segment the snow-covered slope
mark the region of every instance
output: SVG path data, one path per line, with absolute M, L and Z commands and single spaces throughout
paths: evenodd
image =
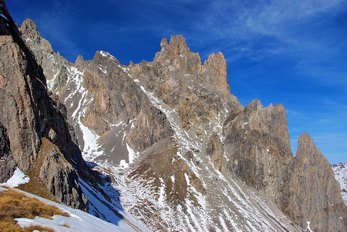
M 346 205 L 347 205 L 347 163 L 338 163 L 333 165 L 333 168 L 335 175 L 336 180 L 340 183 L 342 197 Z
M 17 223 L 22 227 L 26 227 L 34 225 L 38 225 L 48 227 L 54 229 L 54 231 L 59 232 L 113 232 L 118 231 L 123 232 L 136 231 L 126 221 L 122 219 L 118 219 L 117 222 L 112 224 L 106 221 L 100 219 L 92 215 L 80 210 L 70 208 L 70 207 L 54 202 L 48 200 L 26 192 L 18 190 L 15 190 L 27 195 L 27 196 L 35 198 L 46 204 L 53 205 L 70 215 L 70 217 L 67 217 L 59 215 L 54 215 L 52 220 L 46 218 L 38 217 L 33 218 L 35 219 L 23 218 L 16 218 Z M 2 187 L 0 187 L 0 191 L 6 190 Z
M 44 218 L 38 217 L 34 219 L 22 218 L 15 220 L 23 227 L 34 225 L 40 225 L 52 228 L 56 231 L 90 231 L 92 232 L 101 231 L 105 232 L 110 231 L 149 231 L 144 225 L 127 214 L 122 207 L 119 200 L 119 192 L 115 189 L 107 182 L 103 185 L 97 186 L 101 189 L 96 189 L 81 179 L 79 179 L 81 186 L 89 201 L 89 214 L 80 210 L 73 209 L 69 207 L 20 190 L 15 190 L 30 196 L 28 197 L 33 197 L 47 204 L 55 206 L 64 211 L 69 213 L 72 217 L 66 217 L 59 215 L 55 215 L 52 220 Z M 11 178 L 5 183 L 0 183 L 0 190 L 6 190 L 2 187 L 17 187 L 22 184 L 28 183 L 31 179 L 23 173 L 18 167 Z M 103 196 L 102 191 L 108 194 Z

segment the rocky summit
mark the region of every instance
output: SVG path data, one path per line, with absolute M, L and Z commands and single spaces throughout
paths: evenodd
M 300 136 L 298 150 L 295 158 L 291 150 L 285 108 L 281 105 L 263 106 L 258 99 L 244 107 L 230 91 L 225 58 L 222 53 L 212 54 L 203 62 L 199 55 L 189 49 L 183 36 L 179 35 L 160 41 L 161 48 L 151 62 L 143 61 L 138 64 L 122 65 L 112 54 L 98 50 L 92 60 L 85 60 L 80 55 L 73 64 L 54 51 L 50 43 L 41 37 L 32 19 L 25 20 L 18 30 L 1 0 L 0 81 L 0 99 L 2 106 L 0 110 L 0 161 L 2 181 L 7 181 L 17 166 L 28 175 L 37 173 L 37 178 L 32 177 L 29 183 L 36 180 L 43 182 L 57 200 L 72 206 L 85 209 L 90 213 L 116 224 L 115 217 L 127 222 L 136 231 L 304 231 L 347 231 L 347 209 L 342 199 L 340 187 L 328 162 L 317 148 L 308 134 L 304 133 Z

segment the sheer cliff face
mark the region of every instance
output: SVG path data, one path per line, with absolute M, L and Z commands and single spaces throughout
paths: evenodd
M 311 222 L 311 229 L 314 231 L 344 231 L 346 227 L 346 208 L 342 200 L 339 184 L 335 179 L 331 166 L 326 159 L 316 147 L 308 134 L 304 133 L 299 137 L 298 149 L 296 156 L 287 168 L 285 177 L 284 177 L 278 199 L 282 210 L 291 217 L 294 221 L 300 225 L 305 226 L 308 220 Z
M 26 173 L 35 168 L 41 171 L 47 169 L 47 160 L 53 154 L 48 150 L 44 152 L 42 149 L 43 139 L 47 138 L 52 146 L 57 146 L 53 156 L 58 157 L 61 162 L 71 166 L 70 170 L 62 168 L 57 162 L 54 169 L 46 170 L 49 175 L 49 179 L 42 176 L 38 181 L 54 194 L 53 187 L 55 188 L 55 193 L 59 191 L 67 193 L 65 196 L 61 196 L 55 195 L 58 199 L 65 203 L 75 207 L 82 208 L 86 208 L 86 203 L 78 184 L 73 186 L 60 179 L 61 176 L 65 177 L 76 175 L 74 179 L 69 180 L 77 182 L 77 176 L 75 171 L 69 163 L 73 160 L 83 167 L 84 162 L 78 152 L 78 148 L 72 143 L 68 127 L 64 119 L 65 108 L 57 101 L 48 96 L 46 86 L 46 81 L 41 68 L 36 62 L 35 58 L 20 37 L 19 31 L 8 12 L 4 2 L 0 0 L 1 9 L 0 62 L 0 100 L 1 104 L 0 111 L 1 144 L 2 148 L 1 154 L 2 158 L 1 165 L 4 158 L 10 164 L 6 168 L 1 170 L 1 175 L 3 180 L 7 180 L 13 169 L 13 163 Z
M 21 27 L 26 42 L 31 48 L 48 79 L 48 88 L 57 94 L 67 107 L 67 117 L 74 127 L 84 158 L 97 164 L 115 180 L 113 184 L 121 193 L 120 198 L 124 208 L 134 216 L 143 221 L 153 230 L 218 230 L 255 231 L 299 231 L 307 226 L 305 221 L 311 221 L 311 227 L 319 231 L 345 231 L 346 209 L 341 204 L 339 191 L 328 163 L 317 151 L 312 142 L 304 136 L 300 140 L 298 153 L 295 159 L 291 153 L 285 111 L 282 105 L 263 107 L 257 99 L 245 107 L 241 106 L 236 97 L 231 95 L 227 79 L 226 61 L 221 53 L 210 55 L 203 64 L 198 54 L 191 52 L 182 36 L 173 36 L 169 42 L 164 38 L 161 43 L 162 50 L 157 53 L 153 61 L 125 66 L 110 54 L 102 51 L 96 53 L 94 59 L 86 61 L 80 56 L 73 65 L 59 55 L 53 52 L 49 43 L 40 37 L 32 21 L 26 20 Z M 46 175 L 44 168 L 40 175 Z
M 226 62 L 222 53 L 214 54 L 210 55 L 206 61 L 202 64 L 199 55 L 190 51 L 186 44 L 185 39 L 181 36 L 176 36 L 171 38 L 170 43 L 164 38 L 161 43 L 162 49 L 156 55 L 153 62 L 145 62 L 135 65 L 131 65 L 129 73 L 148 91 L 152 93 L 170 107 L 175 110 L 183 129 L 198 139 L 202 139 L 205 130 L 209 130 L 212 124 L 216 124 L 219 121 L 224 121 L 226 116 L 226 112 L 232 108 L 239 109 L 242 107 L 236 98 L 230 95 L 229 85 L 227 81 L 227 75 Z
M 286 119 L 285 110 L 282 105 L 272 106 L 264 108 L 258 100 L 254 100 L 242 111 L 238 114 L 233 114 L 226 120 L 224 128 L 226 153 L 229 161 L 226 165 L 230 172 L 234 173 L 249 185 L 258 189 L 263 190 L 270 196 L 274 197 L 281 179 L 281 176 L 289 162 L 292 160 L 292 154 L 290 148 L 290 141 Z

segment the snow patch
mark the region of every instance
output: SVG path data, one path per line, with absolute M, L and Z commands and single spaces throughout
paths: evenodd
M 315 232 L 311 230 L 310 225 L 310 221 L 307 221 L 307 228 L 303 231 Z
M 104 69 L 100 66 L 99 65 L 99 70 L 105 74 L 107 74 L 107 70 Z
M 335 177 L 335 179 L 339 182 L 341 191 L 342 198 L 346 206 L 347 204 L 347 163 L 339 163 L 333 165 L 333 169 Z
M 138 153 L 136 152 L 126 143 L 126 145 L 128 152 L 128 156 L 129 164 L 133 163 L 135 159 L 136 157 L 137 159 Z
M 109 53 L 104 51 L 100 51 L 100 54 L 105 57 L 111 55 Z
M 17 167 L 14 173 L 10 179 L 5 183 L 1 184 L 11 187 L 18 187 L 19 185 L 28 183 L 30 180 L 31 179 L 27 176 Z
M 146 90 L 143 86 L 139 85 L 142 90 L 148 97 L 150 101 L 154 106 L 165 114 L 171 126 L 175 133 L 174 137 L 186 148 L 189 150 L 199 150 L 200 146 L 189 138 L 189 134 L 181 127 L 177 114 L 174 109 L 170 109 L 162 100 L 158 98 L 152 93 Z
M 128 168 L 129 166 L 129 165 L 123 158 L 120 162 L 119 166 L 123 168 Z
M 37 225 L 46 226 L 53 229 L 58 232 L 78 232 L 82 231 L 87 232 L 110 232 L 119 231 L 123 232 L 132 231 L 137 231 L 131 227 L 123 220 L 118 221 L 117 225 L 114 225 L 108 222 L 102 220 L 83 211 L 75 209 L 70 208 L 67 206 L 57 203 L 48 200 L 26 192 L 18 190 L 15 190 L 37 199 L 44 203 L 55 206 L 65 212 L 66 212 L 72 216 L 68 217 L 58 215 L 54 215 L 52 220 L 46 218 L 38 217 L 33 218 L 35 219 L 21 218 L 16 218 L 17 223 L 22 227 L 27 227 L 33 225 Z

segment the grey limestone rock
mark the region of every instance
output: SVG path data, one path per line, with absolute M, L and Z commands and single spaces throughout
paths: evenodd
M 268 194 L 273 197 L 275 196 L 281 176 L 285 169 L 292 159 L 292 155 L 291 151 L 285 111 L 284 107 L 280 105 L 275 106 L 271 105 L 265 108 L 261 104 L 258 100 L 254 100 L 238 114 L 233 114 L 228 119 L 224 126 L 225 142 L 225 149 L 229 159 L 227 166 L 230 171 L 234 173 L 249 185 L 258 189 L 264 190 Z
M 73 166 L 67 161 L 63 155 L 55 145 L 48 140 L 44 139 L 42 144 L 40 152 L 43 159 L 39 174 L 41 179 L 45 180 L 48 190 L 60 201 L 72 207 L 76 208 L 85 209 L 87 206 L 87 198 L 81 190 L 78 183 L 78 177 L 75 171 Z M 77 201 L 76 199 L 81 199 Z
M 290 216 L 290 218 L 304 228 L 307 226 L 307 221 L 311 222 L 310 226 L 313 231 L 346 231 L 347 215 L 347 211 L 342 199 L 338 182 L 335 180 L 333 170 L 327 160 L 317 148 L 314 144 L 312 138 L 306 133 L 300 134 L 297 153 L 295 157 L 287 168 L 284 177 L 279 193 L 278 202 L 283 212 Z

